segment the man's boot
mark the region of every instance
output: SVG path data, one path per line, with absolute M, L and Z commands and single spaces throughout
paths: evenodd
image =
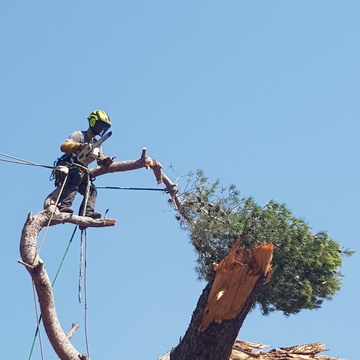
M 94 212 L 89 212 L 85 214 L 85 216 L 90 217 L 94 219 L 100 219 L 101 217 L 101 213 L 93 211 Z

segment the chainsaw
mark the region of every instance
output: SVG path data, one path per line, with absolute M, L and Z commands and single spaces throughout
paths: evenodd
M 86 166 L 92 162 L 100 156 L 100 150 L 99 146 L 109 138 L 112 134 L 112 132 L 110 131 L 104 135 L 98 140 L 97 141 L 88 143 L 86 147 L 77 155 L 77 161 L 81 164 L 85 166 Z

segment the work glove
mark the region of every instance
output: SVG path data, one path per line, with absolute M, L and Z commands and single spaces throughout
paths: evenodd
M 61 146 L 61 151 L 69 154 L 73 153 L 77 154 L 87 146 L 87 143 L 80 143 L 69 141 L 65 141 Z

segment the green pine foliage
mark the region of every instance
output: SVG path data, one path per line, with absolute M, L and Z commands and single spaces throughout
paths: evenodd
M 219 263 L 228 253 L 234 243 L 235 236 L 242 235 L 242 245 L 249 249 L 263 242 L 271 242 L 274 246 L 274 255 L 272 264 L 276 268 L 271 281 L 265 285 L 257 300 L 263 314 L 268 314 L 276 310 L 282 311 L 286 315 L 294 314 L 304 309 L 319 309 L 324 300 L 330 300 L 341 287 L 342 275 L 339 270 L 342 264 L 342 254 L 350 255 L 353 253 L 342 251 L 339 244 L 331 239 L 326 232 L 312 233 L 308 224 L 302 219 L 295 217 L 285 205 L 271 201 L 263 207 L 259 206 L 251 197 L 241 197 L 234 184 L 224 189 L 218 182 L 210 183 L 201 170 L 189 177 L 188 190 L 181 196 L 184 206 L 179 220 L 182 228 L 189 231 L 190 237 L 198 256 L 197 261 L 196 271 L 200 279 L 211 281 L 214 275 L 212 267 L 213 262 Z

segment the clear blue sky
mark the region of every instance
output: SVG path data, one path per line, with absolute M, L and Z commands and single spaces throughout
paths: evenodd
M 60 154 L 59 145 L 72 131 L 86 129 L 88 113 L 100 107 L 111 116 L 113 135 L 104 146 L 104 151 L 120 160 L 137 159 L 145 146 L 149 155 L 162 163 L 166 174 L 174 180 L 200 168 L 212 180 L 220 179 L 223 185 L 235 183 L 244 196 L 253 196 L 260 205 L 272 199 L 286 203 L 296 216 L 303 217 L 315 231 L 325 230 L 344 247 L 359 251 L 359 225 L 360 41 L 360 2 L 351 0 L 287 1 L 154 1 L 76 0 L 36 1 L 3 1 L 0 6 L 1 20 L 0 94 L 2 138 L 0 152 L 50 166 Z M 156 192 L 142 192 L 99 190 L 97 210 L 103 212 L 110 207 L 109 215 L 118 219 L 116 228 L 88 229 L 88 328 L 91 360 L 108 358 L 154 360 L 174 346 L 186 330 L 197 301 L 205 284 L 197 281 L 194 271 L 195 255 L 186 233 L 180 231 L 166 195 Z M 28 213 L 41 211 L 44 198 L 53 188 L 47 169 L 1 163 L 2 295 L 0 300 L 1 328 L 1 359 L 28 359 L 36 322 L 31 280 L 26 270 L 16 262 L 21 231 Z M 341 291 L 318 311 L 306 311 L 288 318 L 278 313 L 264 318 L 256 310 L 246 320 L 239 337 L 252 342 L 261 342 L 276 347 L 323 341 L 329 350 L 328 355 L 354 360 L 358 357 L 359 329 L 359 256 L 344 258 L 342 272 L 345 276 Z M 80 236 L 78 231 L 54 290 L 60 322 L 66 332 L 74 321 L 81 325 L 72 342 L 81 351 L 85 351 L 83 327 L 84 309 L 77 299 Z M 49 229 L 40 254 L 52 279 L 73 231 L 73 225 L 65 224 Z M 152 172 L 142 169 L 129 173 L 110 174 L 96 179 L 97 186 L 157 186 Z M 42 331 L 45 359 L 56 359 Z M 32 360 L 41 359 L 37 343 Z

